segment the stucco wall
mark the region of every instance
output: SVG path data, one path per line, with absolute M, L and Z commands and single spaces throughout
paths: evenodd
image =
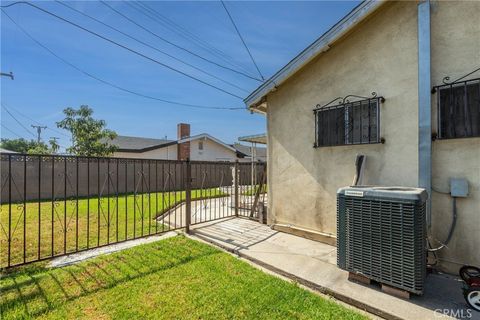
M 449 178 L 454 177 L 463 177 L 468 179 L 470 194 L 468 198 L 457 199 L 458 217 L 457 224 L 454 235 L 448 247 L 438 253 L 444 268 L 451 271 L 459 270 L 460 264 L 480 265 L 480 138 L 437 140 L 432 143 L 432 184 L 434 188 L 443 191 L 449 191 Z M 467 2 L 433 2 L 432 7 L 431 39 L 432 69 L 432 84 L 436 85 L 441 84 L 444 77 L 449 75 L 453 81 L 480 66 L 480 2 L 476 1 Z M 446 238 L 452 217 L 452 200 L 450 196 L 432 192 L 432 230 L 435 238 L 442 240 Z M 436 132 L 436 95 L 432 96 L 433 131 Z M 480 73 L 470 76 L 476 78 L 480 77 Z
M 416 186 L 418 181 L 418 172 L 417 7 L 417 2 L 396 2 L 386 4 L 348 35 L 338 41 L 326 52 L 311 62 L 267 97 L 269 188 L 270 222 L 291 225 L 334 235 L 336 231 L 336 189 L 351 184 L 354 176 L 354 162 L 357 154 L 365 154 L 367 158 L 364 184 Z M 459 215 L 464 215 L 452 242 L 456 254 L 445 252 L 445 259 L 480 264 L 479 256 L 474 249 L 473 243 L 478 249 L 479 185 L 479 138 L 465 140 L 434 142 L 433 184 L 446 190 L 448 177 L 469 175 L 472 198 L 459 201 Z M 314 148 L 314 119 L 312 110 L 316 104 L 324 104 L 335 98 L 352 94 L 367 96 L 373 91 L 387 100 L 381 107 L 381 136 L 387 140 L 385 144 Z M 432 30 L 442 23 L 442 28 L 432 34 L 432 45 L 436 40 L 442 44 L 432 48 L 433 69 L 442 64 L 443 69 L 434 71 L 433 82 L 439 82 L 446 74 L 462 75 L 475 67 L 474 52 L 479 52 L 478 44 L 472 44 L 479 34 L 479 29 L 466 32 L 467 28 L 474 28 L 473 18 L 479 14 L 478 4 L 468 3 L 457 6 L 442 2 L 434 4 L 432 15 Z M 442 240 L 450 216 L 448 196 L 433 195 L 434 236 Z M 455 52 L 463 50 L 459 59 L 451 53 L 451 46 L 456 47 Z M 457 44 L 451 45 L 450 38 L 454 38 Z M 444 51 L 443 45 L 450 48 Z M 473 8 L 464 8 L 470 4 Z
M 133 152 L 115 152 L 112 157 L 129 158 L 133 158 L 154 159 L 177 160 L 177 145 L 172 145 L 170 146 L 141 153 Z
M 208 161 L 235 161 L 237 158 L 235 152 L 209 139 L 197 139 L 190 142 L 190 154 L 191 160 Z M 203 150 L 199 150 L 199 143 L 201 140 L 203 143 Z

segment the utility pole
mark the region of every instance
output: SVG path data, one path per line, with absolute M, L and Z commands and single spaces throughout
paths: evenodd
M 36 128 L 37 132 L 37 140 L 38 144 L 40 144 L 41 138 L 41 132 L 42 130 L 47 128 L 46 126 L 32 125 L 31 126 L 32 128 Z
M 14 80 L 14 76 L 12 72 L 8 73 L 0 72 L 0 76 L 4 76 L 12 78 L 10 79 L 13 80 Z

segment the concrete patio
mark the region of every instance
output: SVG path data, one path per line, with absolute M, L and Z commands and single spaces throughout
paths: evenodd
M 230 196 L 212 198 L 200 200 L 191 201 L 191 224 L 201 224 L 202 222 L 215 220 L 235 215 L 234 202 L 234 196 Z M 157 222 L 169 225 L 173 228 L 177 228 L 186 226 L 184 217 L 186 210 L 186 203 L 182 202 L 157 218 Z M 254 202 L 254 196 L 248 196 L 242 195 L 239 197 L 240 207 L 237 213 L 241 216 L 246 217 L 250 216 L 251 212 L 250 208 Z M 263 195 L 262 200 L 265 204 L 267 195 Z
M 364 285 L 346 280 L 348 273 L 336 267 L 336 248 L 326 244 L 273 230 L 269 227 L 245 218 L 227 218 L 192 226 L 192 236 L 202 239 L 249 260 L 259 265 L 296 281 L 306 286 L 326 294 L 378 316 L 388 319 L 480 319 L 480 313 L 467 308 L 461 291 L 462 283 L 458 278 L 452 276 L 440 274 L 432 274 L 427 277 L 426 287 L 424 296 L 412 296 L 410 300 L 401 299 L 383 292 L 375 285 Z

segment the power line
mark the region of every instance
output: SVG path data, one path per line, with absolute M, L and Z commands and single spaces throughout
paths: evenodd
M 57 145 L 62 148 L 66 150 L 68 147 L 65 146 L 59 143 L 56 141 L 61 139 L 58 137 L 48 137 L 50 138 L 49 142 L 52 147 L 52 145 L 51 141 L 53 140 L 54 144 L 55 143 L 57 143 Z
M 231 56 L 213 46 L 213 45 L 197 36 L 182 26 L 176 23 L 153 8 L 145 3 L 141 1 L 135 1 L 133 2 L 129 2 L 126 4 L 135 4 L 144 10 L 148 11 L 155 16 L 156 22 L 160 24 L 179 35 L 185 39 L 191 41 L 195 43 L 200 47 L 208 52 L 229 64 L 235 66 L 244 70 L 248 73 L 250 71 L 241 64 L 237 63 Z M 145 13 L 142 14 L 146 15 Z
M 107 81 L 87 72 L 80 68 L 58 55 L 46 46 L 37 40 L 11 17 L 7 13 L 2 11 L 22 32 L 34 42 L 41 47 L 58 59 L 69 66 L 88 77 L 107 85 L 122 91 L 139 96 L 145 98 L 158 101 L 180 106 L 203 109 L 230 110 L 244 110 L 244 107 L 220 107 L 191 104 L 178 102 L 155 97 L 136 92 L 119 86 Z M 53 130 L 55 131 L 66 136 L 67 136 L 59 131 Z M 14 110 L 17 112 L 21 114 L 18 110 Z M 29 118 L 30 120 L 34 121 L 33 119 Z
M 26 139 L 20 135 L 10 129 L 3 124 L 0 123 L 1 127 L 2 127 L 6 130 L 10 132 L 12 134 L 16 136 L 21 139 L 27 140 L 29 139 Z M 61 147 L 65 149 L 68 147 L 63 146 L 65 145 L 57 144 Z M 52 137 L 50 138 L 55 138 L 55 140 L 59 138 L 55 137 Z
M 51 131 L 62 135 L 68 138 L 70 138 L 70 136 L 64 133 L 62 133 L 62 132 L 55 129 L 51 128 L 47 126 L 47 130 L 51 130 Z
M 220 64 L 216 62 L 206 58 L 188 49 L 178 45 L 162 37 L 148 29 L 122 13 L 111 6 L 104 1 L 100 0 L 100 2 L 119 15 L 130 22 L 138 27 L 154 36 L 159 39 L 177 48 L 197 57 L 205 61 L 230 71 L 237 73 L 254 80 L 260 81 L 260 80 L 245 73 L 231 68 Z M 139 10 L 134 7 L 136 10 Z
M 1 105 L 10 116 L 14 119 L 27 131 L 32 135 L 35 136 L 35 134 L 33 133 L 21 123 L 19 121 L 8 109 L 3 103 Z M 36 126 L 32 125 L 32 127 L 37 128 L 41 128 L 40 130 L 41 132 L 41 129 L 49 129 L 53 131 L 56 131 L 46 126 Z M 22 137 L 3 125 L 2 125 L 5 129 L 9 131 L 13 134 L 21 138 L 24 138 Z M 55 137 L 51 137 L 51 138 L 56 141 L 61 138 Z M 11 109 L 16 111 L 17 112 L 22 115 L 19 111 L 12 108 Z M 30 120 L 34 121 L 34 122 L 38 123 L 38 122 L 30 118 Z M 59 144 L 60 147 L 67 148 L 60 144 Z M 59 130 L 58 133 L 63 134 Z M 64 134 L 67 138 L 68 136 Z M 24 115 L 24 117 L 28 117 Z
M 59 4 L 64 6 L 96 22 L 101 24 L 106 27 L 119 33 L 137 42 L 165 55 L 190 67 L 207 75 L 225 83 L 236 88 L 245 92 L 249 92 L 247 90 L 235 84 L 221 78 L 204 70 L 174 56 L 149 44 L 134 37 L 100 20 L 70 6 L 66 3 L 62 1 L 54 0 Z
M 265 79 L 262 74 L 249 49 L 234 21 L 225 4 L 223 0 L 221 0 L 221 2 L 226 12 L 238 35 L 242 42 L 252 61 L 254 65 L 262 79 L 264 81 Z
M 4 125 L 5 124 L 0 123 L 1 127 L 3 127 L 3 128 L 11 133 L 16 136 L 22 139 L 24 139 L 24 138 L 10 129 Z
M 134 4 L 146 12 L 141 12 L 145 15 L 150 14 L 154 16 L 149 18 L 154 20 L 154 21 L 168 29 L 174 32 L 178 35 L 191 42 L 197 45 L 204 50 L 209 53 L 217 57 L 227 63 L 231 65 L 239 68 L 243 70 L 247 73 L 251 72 L 242 65 L 236 62 L 232 57 L 213 46 L 208 42 L 202 39 L 180 25 L 176 23 L 167 17 L 163 15 L 153 8 L 144 3 L 140 1 L 128 2 L 131 7 Z
M 58 137 L 53 137 L 55 136 L 51 137 L 50 138 L 49 143 L 50 143 L 52 150 L 52 151 L 56 151 L 58 150 L 53 150 L 53 145 L 55 145 L 55 144 L 62 148 L 67 149 L 67 147 L 66 147 L 61 144 L 57 142 L 60 138 Z
M 32 132 L 23 124 L 8 110 L 3 103 L 1 105 L 10 116 L 23 128 L 30 134 L 33 136 L 35 136 L 36 135 Z
M 242 65 L 234 61 L 233 58 L 224 52 L 218 49 L 206 41 L 197 36 L 182 26 L 174 22 L 174 21 L 163 15 L 153 8 L 149 6 L 145 3 L 141 1 L 128 2 L 133 3 L 154 15 L 157 18 L 156 21 L 184 38 L 188 40 L 196 42 L 198 46 L 210 53 L 216 56 L 224 61 L 242 69 L 249 73 L 249 70 Z
M 194 35 L 189 36 L 187 31 L 174 31 L 182 27 L 176 24 L 164 16 L 161 16 L 157 11 L 138 1 L 134 2 L 126 1 L 126 4 L 155 22 L 175 32 L 189 41 L 202 41 Z M 239 68 L 244 70 L 244 72 L 226 66 L 206 58 L 186 48 L 172 42 L 162 37 L 145 27 L 138 24 L 133 21 L 136 25 L 160 39 L 180 49 L 201 59 L 217 66 L 240 74 L 253 80 L 261 82 L 261 80 L 256 77 L 251 75 L 248 69 L 237 63 L 229 61 L 220 55 L 212 51 L 212 49 L 203 47 L 206 51 L 218 57 L 224 61 Z M 172 30 L 171 24 L 175 24 Z M 127 19 L 129 18 L 122 15 Z M 135 3 L 137 7 L 133 5 Z M 188 36 L 191 39 L 187 39 Z M 186 32 L 187 36 L 184 35 Z M 218 51 L 215 47 L 214 49 Z M 226 55 L 221 52 L 221 54 Z M 164 21 L 168 19 L 168 21 Z
M 18 110 L 14 108 L 10 106 L 8 106 L 9 109 L 14 111 L 21 116 L 22 116 L 26 119 L 31 121 L 39 125 L 45 125 L 26 115 Z M 51 128 L 47 126 L 47 129 L 62 135 L 66 137 L 70 137 L 68 135 L 58 130 Z M 4 108 L 6 107 L 4 103 L 2 101 L 2 105 Z M 8 17 L 10 18 L 4 11 L 3 13 Z M 18 24 L 17 27 L 19 27 Z
M 243 98 L 237 95 L 219 87 L 211 84 L 205 81 L 195 77 L 175 68 L 168 65 L 148 56 L 133 49 L 127 46 L 110 39 L 95 32 L 79 25 L 54 13 L 28 2 L 23 1 L 19 1 L 5 6 L 0 6 L 2 8 L 7 8 L 15 5 L 22 4 L 28 5 L 34 8 L 58 19 L 73 26 L 117 46 L 132 53 L 164 67 L 177 73 L 208 86 L 229 95 L 237 98 L 243 100 Z

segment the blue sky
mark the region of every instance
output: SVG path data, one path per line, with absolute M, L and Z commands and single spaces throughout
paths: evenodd
M 185 122 L 192 124 L 192 134 L 207 132 L 231 144 L 240 136 L 265 132 L 265 117 L 242 110 L 218 110 L 186 108 L 136 96 L 106 85 L 88 77 L 62 62 L 30 39 L 2 13 L 1 18 L 1 72 L 14 71 L 15 81 L 1 77 L 1 102 L 28 128 L 37 122 L 55 129 L 55 122 L 61 120 L 63 108 L 87 104 L 95 110 L 95 117 L 106 120 L 108 127 L 123 135 L 176 138 L 176 123 Z M 119 86 L 142 94 L 185 103 L 221 107 L 244 107 L 242 100 L 219 91 L 151 62 L 25 5 L 17 5 L 4 10 L 33 37 L 61 57 L 88 73 Z M 356 6 L 358 2 L 337 1 L 297 2 L 239 2 L 231 1 L 226 4 L 265 78 L 269 77 Z M 205 58 L 256 77 L 258 74 L 220 2 L 150 2 L 144 3 L 215 49 L 206 50 L 188 38 L 181 37 L 178 30 L 166 27 L 157 16 L 143 14 L 137 3 L 107 2 L 114 8 L 156 34 Z M 216 66 L 164 42 L 133 24 L 98 1 L 68 2 L 70 6 L 115 27 L 156 48 L 244 89 L 244 91 L 205 74 L 105 27 L 55 2 L 42 1 L 35 4 L 168 65 L 241 97 L 247 96 L 260 82 Z M 1 117 L 1 137 L 16 138 L 7 128 L 24 138 L 34 138 L 2 108 Z M 59 137 L 60 145 L 69 145 L 68 136 L 47 129 L 43 134 L 44 141 L 53 136 Z M 3 0 L 2 5 L 11 3 Z

